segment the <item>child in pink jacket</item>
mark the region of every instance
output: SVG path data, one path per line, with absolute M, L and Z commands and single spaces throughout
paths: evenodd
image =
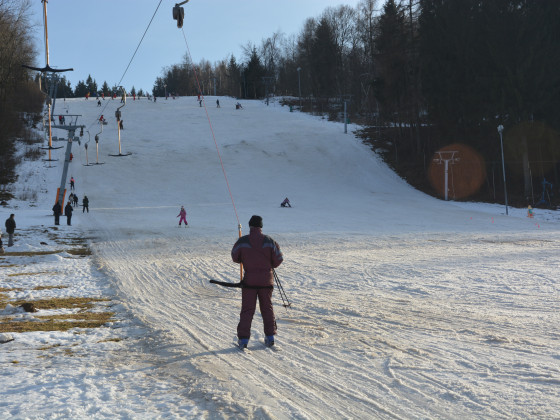
M 176 217 L 180 217 L 179 223 L 179 227 L 181 226 L 181 222 L 184 221 L 185 225 L 186 228 L 188 224 L 186 218 L 186 216 L 187 214 L 185 208 L 184 210 L 184 206 L 181 206 L 181 209 L 179 215 Z

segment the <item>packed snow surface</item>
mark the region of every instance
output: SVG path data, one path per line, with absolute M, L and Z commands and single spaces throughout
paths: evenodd
M 24 265 L 34 263 L 33 272 L 59 272 L 53 283 L 66 281 L 73 287 L 56 292 L 108 297 L 116 318 L 108 327 L 84 331 L 10 334 L 15 339 L 0 345 L 0 418 L 242 418 L 265 419 L 556 418 L 560 412 L 559 218 L 556 212 L 536 210 L 535 219 L 526 218 L 526 209 L 510 209 L 507 217 L 503 205 L 445 202 L 416 191 L 395 174 L 351 132 L 344 134 L 342 124 L 295 112 L 276 103 L 243 102 L 243 109 L 235 110 L 235 99 L 208 97 L 201 108 L 195 97 L 168 99 L 127 101 L 122 110 L 121 152 L 129 156 L 113 157 L 120 152 L 115 113 L 120 101 L 58 100 L 55 113 L 81 114 L 78 123 L 86 126 L 80 145 L 75 142 L 68 177 L 74 176 L 80 203 L 85 193 L 90 199 L 90 213 L 75 212 L 71 228 L 62 216 L 59 234 L 87 238 L 94 255 L 86 260 L 57 255 L 26 261 L 3 258 L 3 273 L 30 271 Z M 247 235 L 247 222 L 254 213 L 264 217 L 264 232 L 279 242 L 285 262 L 276 270 L 292 307 L 284 308 L 278 292 L 274 292 L 279 352 L 266 348 L 258 309 L 253 322 L 248 355 L 234 347 L 241 291 L 209 284 L 210 279 L 239 282 L 239 266 L 231 261 L 230 250 L 238 235 L 238 223 Z M 41 237 L 41 229 L 53 226 L 51 209 L 62 172 L 65 148 L 53 151 L 58 163 L 35 162 L 19 180 L 39 192 L 35 208 L 22 201 L 12 201 L 2 214 L 16 213 L 19 234 L 14 249 L 30 246 Z M 189 227 L 178 227 L 180 205 L 185 205 Z M 17 278 L 5 275 L 1 281 L 12 288 Z M 102 112 L 110 123 L 102 128 L 97 122 Z M 288 196 L 293 208 L 278 206 Z M 55 135 L 66 138 L 66 132 L 55 129 Z M 9 292 L 13 298 L 29 292 Z

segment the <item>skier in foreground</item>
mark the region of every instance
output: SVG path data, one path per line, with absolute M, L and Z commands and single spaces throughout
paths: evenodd
M 283 256 L 278 244 L 270 237 L 262 233 L 263 222 L 261 216 L 253 215 L 249 221 L 250 233 L 238 239 L 231 251 L 232 258 L 234 262 L 243 264 L 244 274 L 242 285 L 242 305 L 239 323 L 237 329 L 238 343 L 241 348 L 246 348 L 250 338 L 251 325 L 256 306 L 257 296 L 263 320 L 266 346 L 274 346 L 274 336 L 276 332 L 276 324 L 272 302 L 272 295 L 274 279 L 272 269 L 277 267 L 283 262 Z

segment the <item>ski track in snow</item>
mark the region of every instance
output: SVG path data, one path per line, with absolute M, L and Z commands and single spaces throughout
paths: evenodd
M 384 238 L 348 237 L 342 240 L 309 237 L 293 246 L 285 246 L 282 251 L 291 258 L 282 266 L 281 276 L 288 296 L 292 299 L 293 310 L 276 306 L 282 352 L 273 353 L 256 340 L 263 340 L 259 316 L 255 317 L 249 355 L 243 355 L 231 345 L 239 308 L 239 291 L 220 288 L 208 283 L 209 278 L 224 280 L 223 273 L 232 271 L 223 250 L 231 246 L 218 240 L 193 244 L 180 235 L 152 240 L 107 241 L 96 244 L 95 250 L 111 277 L 118 279 L 118 289 L 133 313 L 172 342 L 180 356 L 167 368 L 176 374 L 186 365 L 208 381 L 210 390 L 226 397 L 222 403 L 234 414 L 242 407 L 250 417 L 262 406 L 273 407 L 274 418 L 340 418 L 481 417 L 510 418 L 519 416 L 515 401 L 525 395 L 539 395 L 539 405 L 532 407 L 531 416 L 551 415 L 558 406 L 557 388 L 560 376 L 556 344 L 559 337 L 549 320 L 558 320 L 555 296 L 547 293 L 553 285 L 559 242 L 551 238 L 544 250 L 539 241 L 528 249 L 522 236 L 510 235 L 498 248 L 489 236 L 459 235 L 450 251 L 448 241 L 435 236 Z M 512 270 L 510 258 L 524 260 Z M 288 244 L 292 235 L 281 235 Z M 313 274 L 310 281 L 301 270 Z M 344 266 L 326 261 L 345 261 Z
M 170 383 L 168 391 L 196 404 L 201 418 L 323 419 L 328 418 L 555 418 L 560 410 L 560 370 L 558 296 L 558 225 L 554 220 L 541 229 L 522 217 L 501 217 L 493 206 L 488 212 L 430 198 L 410 188 L 353 137 L 340 134 L 341 125 L 249 101 L 242 112 L 233 111 L 233 99 L 221 98 L 222 110 L 209 109 L 242 224 L 253 214 L 264 215 L 264 231 L 280 243 L 286 261 L 277 270 L 293 308 L 283 308 L 277 290 L 273 296 L 278 326 L 278 353 L 266 348 L 258 309 L 253 322 L 249 355 L 233 347 L 240 306 L 240 291 L 210 284 L 208 280 L 239 281 L 239 268 L 231 262 L 230 251 L 236 237 L 236 222 L 205 118 L 193 98 L 180 98 L 175 101 L 139 102 L 124 107 L 123 145 L 134 154 L 95 168 L 74 165 L 71 173 L 90 198 L 91 214 L 75 220 L 92 240 L 95 264 L 108 279 L 125 309 L 149 331 L 140 348 L 115 354 L 111 365 L 150 365 L 147 375 Z M 79 100 L 67 102 L 89 122 L 97 118 L 95 106 Z M 114 151 L 116 130 L 109 125 L 103 133 L 103 153 Z M 175 227 L 181 203 L 188 209 L 189 229 Z M 286 194 L 295 206 L 291 209 L 276 208 Z M 135 388 L 123 383 L 119 392 L 134 394 Z M 77 161 L 86 162 L 82 147 L 74 153 Z M 166 413 L 155 401 L 150 409 Z M 117 101 L 104 112 L 111 116 Z M 160 121 L 175 121 L 173 128 Z

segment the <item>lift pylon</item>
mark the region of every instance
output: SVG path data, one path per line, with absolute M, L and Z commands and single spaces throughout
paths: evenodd
M 73 68 L 65 69 L 54 69 L 50 67 L 49 58 L 48 30 L 47 19 L 47 4 L 48 0 L 42 0 L 43 6 L 44 33 L 45 43 L 45 54 L 46 64 L 44 68 L 39 68 L 23 65 L 23 67 L 28 68 L 32 70 L 39 71 L 43 74 L 47 75 L 46 78 L 50 77 L 46 74 L 50 74 L 51 82 L 47 100 L 48 118 L 48 126 L 49 146 L 42 149 L 49 150 L 48 159 L 43 159 L 46 161 L 53 161 L 51 154 L 51 150 L 61 148 L 61 147 L 52 147 L 52 127 L 51 123 L 52 119 L 52 112 L 51 107 L 53 104 L 53 98 L 56 98 L 56 90 L 58 82 L 58 78 L 57 73 L 69 71 L 73 71 Z
M 109 154 L 109 156 L 117 157 L 121 157 L 131 155 L 131 153 L 130 152 L 126 153 L 123 154 L 121 148 L 121 132 L 120 134 L 121 128 L 121 117 L 122 115 L 120 110 L 126 105 L 126 93 L 125 89 L 121 86 L 122 92 L 123 92 L 122 96 L 122 100 L 123 104 L 115 111 L 115 116 L 117 121 L 118 139 L 119 149 L 119 153 L 117 154 Z

